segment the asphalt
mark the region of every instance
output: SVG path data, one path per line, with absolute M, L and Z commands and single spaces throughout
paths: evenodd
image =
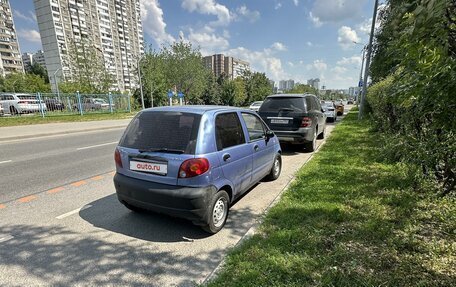
M 282 173 L 278 180 L 271 182 L 261 182 L 233 205 L 225 228 L 215 235 L 209 235 L 187 221 L 151 213 L 134 213 L 122 206 L 117 200 L 112 182 L 113 173 L 112 152 L 113 146 L 106 145 L 84 149 L 78 149 L 109 142 L 117 136 L 114 131 L 81 134 L 26 140 L 20 145 L 22 155 L 15 155 L 11 159 L 19 162 L 8 176 L 1 178 L 2 182 L 9 181 L 8 186 L 19 183 L 21 176 L 14 177 L 21 169 L 36 161 L 44 163 L 30 168 L 30 173 L 39 168 L 48 171 L 40 173 L 44 182 L 53 182 L 25 192 L 7 197 L 8 201 L 0 200 L 0 285 L 11 286 L 192 286 L 203 282 L 222 261 L 228 251 L 240 241 L 251 227 L 256 225 L 264 212 L 278 197 L 293 178 L 296 171 L 314 154 L 304 152 L 298 148 L 284 146 Z M 63 172 L 61 182 L 54 182 L 57 171 L 73 168 L 74 177 L 68 179 Z M 3 152 L 5 144 L 0 144 L 1 158 L 15 153 L 15 146 L 5 145 L 9 148 Z M 327 137 L 331 132 L 335 124 L 328 124 Z M 56 161 L 67 164 L 54 167 Z M 0 163 L 0 173 L 7 171 Z M 318 145 L 325 143 L 319 139 Z M 14 162 L 5 163 L 5 167 Z M 103 166 L 99 170 L 96 165 Z M 73 162 L 78 162 L 77 168 Z

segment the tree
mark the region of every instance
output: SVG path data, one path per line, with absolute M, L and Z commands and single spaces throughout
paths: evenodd
M 47 85 L 49 82 L 49 80 L 47 70 L 42 66 L 36 62 L 32 64 L 29 72 L 27 73 L 40 76 L 45 82 Z
M 37 75 L 31 74 L 13 73 L 6 76 L 0 83 L 0 92 L 20 92 L 24 93 L 49 92 L 50 90 L 50 85 L 45 83 L 44 79 Z
M 299 85 L 295 85 L 294 88 L 287 92 L 290 93 L 294 93 L 301 94 L 308 93 L 316 95 L 318 91 L 315 88 L 308 85 L 302 84 L 297 84 Z
M 268 95 L 272 94 L 272 88 L 270 84 L 269 80 L 264 73 L 245 71 L 241 78 L 245 81 L 246 93 L 247 94 L 245 103 L 250 103 L 256 101 L 261 101 L 265 99 Z

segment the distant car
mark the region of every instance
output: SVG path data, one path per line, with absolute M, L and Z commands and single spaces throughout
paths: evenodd
M 337 113 L 335 104 L 331 101 L 321 101 L 321 105 L 323 109 L 328 121 L 331 122 L 335 122 L 337 119 Z
M 46 105 L 48 110 L 50 111 L 54 111 L 59 110 L 57 111 L 62 111 L 65 109 L 65 105 L 60 101 L 57 99 L 50 98 L 46 98 L 44 101 Z
M 34 95 L 30 94 L 21 94 L 0 94 L 0 104 L 2 104 L 4 112 L 12 115 L 28 113 L 34 113 L 42 111 L 40 110 L 46 111 L 48 106 L 43 102 L 40 103 Z
M 258 112 L 259 109 L 263 102 L 264 101 L 256 101 L 252 103 L 249 108 L 251 110 Z
M 108 102 L 104 99 L 100 98 L 84 98 L 81 104 L 83 111 L 98 110 L 109 110 L 110 106 Z M 77 102 L 73 107 L 74 109 L 79 110 L 79 105 Z
M 207 106 L 176 106 L 146 109 L 138 113 L 126 129 L 115 151 L 116 172 L 114 182 L 118 200 L 128 208 L 134 211 L 145 209 L 187 219 L 200 226 L 209 233 L 215 233 L 222 229 L 227 219 L 229 207 L 238 198 L 265 177 L 272 181 L 279 177 L 282 165 L 280 141 L 257 114 L 251 110 L 229 107 Z
M 280 141 L 295 144 L 302 144 L 306 150 L 311 152 L 316 150 L 316 140 L 324 138 L 326 126 L 326 116 L 316 96 L 311 94 L 277 94 L 268 96 L 260 107 L 259 114 L 261 117 L 274 132 Z
M 335 100 L 334 104 L 336 108 L 337 114 L 338 116 L 342 116 L 344 112 L 344 105 L 342 101 L 340 100 L 336 101 Z
M 354 104 L 354 100 L 352 99 L 348 99 L 347 104 L 348 105 L 353 105 Z

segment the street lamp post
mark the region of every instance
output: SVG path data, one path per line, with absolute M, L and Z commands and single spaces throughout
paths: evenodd
M 143 57 L 142 55 L 140 58 L 139 56 L 137 61 L 138 69 L 139 83 L 140 87 L 141 99 L 142 109 L 145 109 L 144 98 L 142 83 L 141 74 L 140 62 Z
M 60 103 L 60 96 L 58 84 L 56 78 L 57 71 L 58 72 L 63 68 L 58 68 L 53 74 L 54 81 L 56 88 L 58 99 Z

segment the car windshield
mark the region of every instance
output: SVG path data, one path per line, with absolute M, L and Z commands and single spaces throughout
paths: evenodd
M 106 100 L 102 99 L 95 99 L 94 102 L 96 103 L 103 104 L 107 103 Z
M 299 97 L 274 97 L 270 98 L 267 98 L 261 106 L 260 111 L 263 112 L 289 111 L 304 112 L 305 108 L 304 107 L 304 102 L 303 98 Z
M 191 154 L 195 154 L 196 141 L 201 118 L 199 114 L 169 111 L 150 111 L 143 112 L 134 118 L 128 127 L 119 145 L 124 147 L 136 149 L 143 151 L 182 151 L 182 153 Z

